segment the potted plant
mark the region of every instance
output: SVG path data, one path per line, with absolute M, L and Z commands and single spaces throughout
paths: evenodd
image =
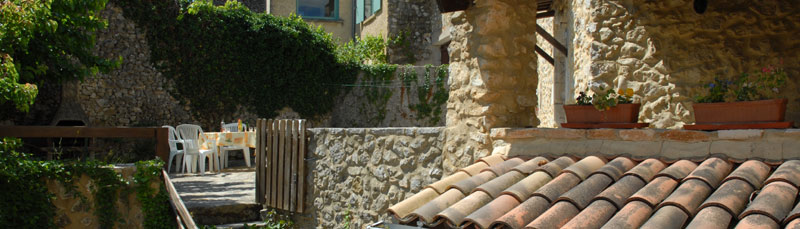
M 753 74 L 743 73 L 734 79 L 725 79 L 717 77 L 710 83 L 703 86 L 709 91 L 706 95 L 696 97 L 696 102 L 693 107 L 696 125 L 686 125 L 684 129 L 713 130 L 721 129 L 764 128 L 790 128 L 793 123 L 784 121 L 787 99 L 775 99 L 786 81 L 787 75 L 781 66 L 771 66 L 763 67 L 760 72 Z
M 645 123 L 637 123 L 640 105 L 641 104 L 633 103 L 634 90 L 630 89 L 624 90 L 620 89 L 616 94 L 613 89 L 604 90 L 601 86 L 600 91 L 591 96 L 586 92 L 581 92 L 577 99 L 577 105 L 563 105 L 568 123 L 562 123 L 562 127 L 571 128 L 636 128 L 649 126 Z

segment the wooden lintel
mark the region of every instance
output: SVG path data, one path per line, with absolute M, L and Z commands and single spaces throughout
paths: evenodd
M 566 47 L 562 44 L 556 40 L 556 39 L 540 26 L 537 23 L 536 28 L 536 32 L 552 45 L 553 45 L 555 49 L 561 51 L 563 55 L 568 55 L 568 51 Z
M 539 19 L 545 18 L 554 17 L 555 13 L 555 11 L 551 10 L 547 11 L 545 11 L 543 12 L 537 13 L 536 17 L 537 21 Z
M 537 45 L 536 47 L 535 45 L 535 50 L 538 54 L 552 65 L 554 65 L 554 58 L 552 57 L 548 54 L 542 49 Z

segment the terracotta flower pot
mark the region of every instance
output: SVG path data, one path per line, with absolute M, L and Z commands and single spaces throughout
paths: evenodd
M 594 106 L 588 105 L 565 105 L 564 108 L 568 124 L 569 123 L 637 123 L 640 106 L 640 104 L 618 104 L 618 105 L 609 109 L 610 110 L 598 111 Z
M 784 121 L 787 102 L 787 99 L 773 99 L 771 100 L 766 100 L 739 102 L 707 103 L 697 103 L 693 104 L 694 113 L 696 124 L 714 124 L 737 123 L 756 123 L 779 122 Z

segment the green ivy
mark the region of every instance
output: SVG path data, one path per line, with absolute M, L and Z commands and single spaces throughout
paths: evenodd
M 440 121 L 440 116 L 443 112 L 442 107 L 447 101 L 449 97 L 449 91 L 445 89 L 445 86 L 448 75 L 448 65 L 443 65 L 435 67 L 431 65 L 426 65 L 425 67 L 426 71 L 424 77 L 423 84 L 417 86 L 417 94 L 419 103 L 415 104 L 409 103 L 409 109 L 413 111 L 417 112 L 417 120 L 429 120 L 429 124 L 434 125 Z M 416 78 L 411 82 L 417 83 Z
M 277 111 L 287 106 L 304 116 L 311 117 L 329 112 L 333 107 L 334 97 L 339 94 L 343 84 L 353 83 L 358 69 L 358 64 L 337 58 L 336 47 L 331 34 L 324 32 L 321 27 L 314 28 L 297 16 L 284 17 L 252 12 L 240 3 L 231 0 L 223 6 L 215 6 L 207 1 L 195 1 L 190 4 L 186 1 L 111 0 L 123 8 L 125 16 L 132 19 L 139 25 L 147 29 L 147 39 L 151 52 L 151 61 L 166 77 L 175 80 L 175 91 L 170 92 L 190 106 L 194 116 L 207 126 L 213 126 L 221 120 L 229 120 L 240 105 L 262 117 L 274 117 Z
M 368 111 L 372 111 L 376 112 L 376 115 L 369 118 L 368 122 L 372 125 L 378 125 L 386 116 L 386 110 L 388 102 L 392 95 L 391 82 L 397 69 L 397 65 L 389 64 L 377 64 L 375 65 L 362 65 L 364 76 L 362 80 L 369 86 L 364 88 L 364 91 L 367 102 L 361 109 L 362 113 L 370 113 Z
M 154 160 L 136 162 L 136 172 L 133 177 L 135 186 L 137 200 L 142 204 L 142 209 L 144 216 L 143 228 L 175 228 L 175 225 L 172 224 L 169 199 L 166 189 L 162 182 L 161 171 L 164 165 L 163 160 L 158 159 Z M 157 182 L 159 189 L 152 188 L 153 182 Z
M 22 144 L 19 139 L 9 138 L 3 138 L 0 142 L 0 194 L 0 203 L 0 225 L 11 228 L 55 228 L 55 207 L 51 201 L 56 197 L 46 188 L 46 180 L 53 180 L 59 182 L 66 190 L 66 194 L 80 199 L 84 204 L 89 200 L 77 190 L 75 184 L 82 175 L 87 175 L 92 181 L 90 188 L 94 203 L 92 211 L 98 217 L 100 228 L 113 228 L 122 221 L 116 205 L 119 195 L 129 189 L 128 182 L 124 179 L 107 164 L 96 161 L 76 161 L 72 162 L 54 161 L 40 161 L 32 159 L 29 155 L 14 150 Z M 145 213 L 146 229 L 154 225 L 168 225 L 169 204 L 164 204 L 165 197 L 162 185 L 162 192 L 150 196 L 147 200 L 140 198 Z M 159 161 L 137 162 L 137 174 L 134 181 L 140 184 L 156 170 L 160 171 L 163 162 Z M 146 191 L 143 187 L 137 186 L 137 191 L 144 191 L 148 194 L 155 193 Z M 162 200 L 160 206 L 154 205 Z

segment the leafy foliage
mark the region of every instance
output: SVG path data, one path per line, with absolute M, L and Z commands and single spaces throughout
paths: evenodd
M 94 205 L 92 210 L 97 217 L 101 228 L 112 228 L 121 220 L 116 204 L 120 193 L 128 189 L 128 182 L 106 164 L 101 162 L 93 161 L 79 161 L 66 163 L 62 161 L 39 161 L 32 159 L 29 155 L 14 150 L 22 144 L 19 139 L 3 138 L 0 142 L 0 194 L 0 203 L 0 224 L 10 228 L 55 228 L 55 207 L 52 202 L 55 195 L 49 192 L 46 186 L 46 180 L 53 180 L 58 182 L 66 188 L 67 194 L 80 199 L 84 202 L 89 200 L 77 190 L 75 184 L 82 175 L 87 175 L 92 181 L 90 191 L 94 197 Z M 169 205 L 162 203 L 155 205 L 159 201 L 163 201 L 166 196 L 145 191 L 143 195 L 152 194 L 148 200 L 139 199 L 143 204 L 147 229 L 153 225 L 169 225 L 168 212 Z M 138 172 L 134 178 L 138 185 L 152 180 L 152 171 L 160 171 L 162 161 L 148 161 L 137 163 Z M 144 191 L 142 187 L 137 186 L 137 191 Z
M 18 110 L 27 111 L 33 102 L 38 91 L 35 85 L 29 83 L 47 79 L 63 80 L 78 79 L 93 75 L 100 71 L 107 72 L 119 65 L 121 60 L 109 60 L 96 56 L 91 52 L 94 45 L 94 32 L 107 26 L 105 21 L 95 15 L 104 8 L 107 0 L 76 0 L 64 1 L 42 0 L 13 0 L 3 2 L 0 6 L 0 29 L 0 103 L 12 102 Z
M 777 97 L 780 90 L 785 84 L 788 77 L 786 73 L 781 65 L 769 65 L 766 67 L 762 68 L 760 72 L 752 73 L 742 73 L 737 78 L 729 79 L 719 77 L 715 77 L 712 83 L 710 83 L 703 86 L 709 91 L 704 95 L 696 97 L 696 101 L 700 103 L 730 102 L 733 101 L 751 101 L 768 99 Z
M 577 102 L 577 105 L 592 105 L 598 110 L 602 111 L 607 110 L 620 104 L 629 104 L 633 102 L 634 90 L 629 88 L 625 90 L 620 89 L 616 92 L 612 89 L 604 90 L 604 88 L 600 86 L 600 92 L 597 92 L 590 96 L 589 97 L 588 92 L 580 92 L 578 97 L 576 98 Z
M 161 170 L 164 164 L 163 160 L 157 159 L 156 160 L 136 162 L 136 172 L 134 175 L 134 181 L 137 199 L 142 205 L 142 210 L 144 214 L 144 228 L 176 228 L 172 224 L 169 199 L 165 186 L 161 182 Z M 152 187 L 153 181 L 158 184 L 159 190 Z
M 282 17 L 252 12 L 240 3 L 231 0 L 223 6 L 215 6 L 206 1 L 196 1 L 190 4 L 185 2 L 138 0 L 115 0 L 123 7 L 126 18 L 131 18 L 148 29 L 147 38 L 151 51 L 151 60 L 162 73 L 176 82 L 176 91 L 172 92 L 192 107 L 193 115 L 201 120 L 207 126 L 211 126 L 223 119 L 233 119 L 225 116 L 237 110 L 239 104 L 261 116 L 268 117 L 274 116 L 276 111 L 287 106 L 304 116 L 322 115 L 332 109 L 335 95 L 339 93 L 342 84 L 354 82 L 358 65 L 337 59 L 336 47 L 331 36 L 320 28 L 313 28 L 298 16 Z
M 409 109 L 417 112 L 417 120 L 429 120 L 430 124 L 437 124 L 440 120 L 440 116 L 442 113 L 442 105 L 446 103 L 449 97 L 449 91 L 445 89 L 445 86 L 448 75 L 448 65 L 443 65 L 435 67 L 431 65 L 426 65 L 425 67 L 426 71 L 424 77 L 423 84 L 417 86 L 417 94 L 419 103 L 413 104 L 409 103 Z M 415 72 L 408 78 L 404 77 L 404 85 L 417 84 L 417 76 Z

